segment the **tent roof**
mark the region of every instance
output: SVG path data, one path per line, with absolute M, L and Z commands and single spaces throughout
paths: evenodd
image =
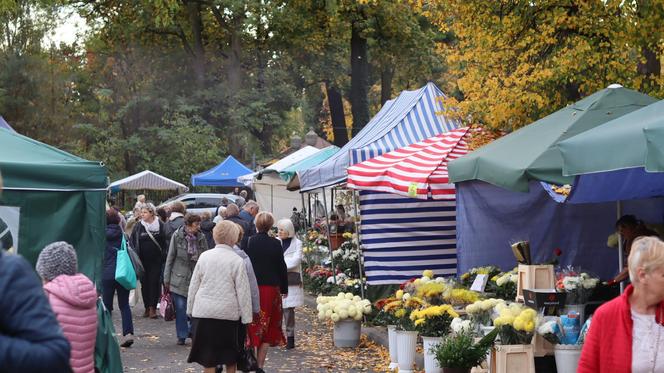
M 191 186 L 242 186 L 243 184 L 237 181 L 238 177 L 252 172 L 252 170 L 248 168 L 238 161 L 230 154 L 225 160 L 216 166 L 208 170 L 198 174 L 192 175 L 191 180 Z
M 106 189 L 107 184 L 107 172 L 104 166 L 99 162 L 89 161 L 66 152 L 4 128 L 0 128 L 0 170 L 2 174 L 4 187 L 8 189 L 66 190 Z
M 279 160 L 263 170 L 238 177 L 237 180 L 245 185 L 250 185 L 258 174 L 278 173 L 291 166 L 319 152 L 321 150 L 311 146 L 307 146 Z
M 455 199 L 455 189 L 453 184 L 449 183 L 446 163 L 467 153 L 468 149 L 466 137 L 469 132 L 468 127 L 462 127 L 424 140 L 354 165 L 348 168 L 348 187 L 360 190 L 368 190 L 384 192 L 422 199 L 428 199 L 430 194 L 432 199 Z
M 185 185 L 160 175 L 148 170 L 146 170 L 116 181 L 110 184 L 108 188 L 112 191 L 125 190 L 172 190 L 187 191 L 188 189 Z
M 571 184 L 574 178 L 564 176 L 562 172 L 563 160 L 560 152 L 556 145 L 566 139 L 601 125 L 611 120 L 650 104 L 656 100 L 646 95 L 620 86 L 610 86 L 591 95 L 574 104 L 561 109 L 518 130 L 496 140 L 450 163 L 448 167 L 451 181 L 456 182 L 472 180 L 481 180 L 500 187 L 516 191 L 528 191 L 530 179 L 559 184 Z
M 3 128 L 11 131 L 12 132 L 16 132 L 1 115 L 0 116 L 0 128 Z
M 347 177 L 347 167 L 390 151 L 454 129 L 458 127 L 458 121 L 446 117 L 442 114 L 445 110 L 440 98 L 446 97 L 436 85 L 430 82 L 418 90 L 401 92 L 397 98 L 387 101 L 381 109 L 361 131 L 342 148 L 325 162 L 315 167 L 298 172 L 302 190 L 307 191 L 344 182 Z
M 322 149 L 310 156 L 302 160 L 283 169 L 280 173 L 281 177 L 285 179 L 285 180 L 289 180 L 295 175 L 297 171 L 305 170 L 317 165 L 325 161 L 334 154 L 339 151 L 339 147 L 332 145 Z

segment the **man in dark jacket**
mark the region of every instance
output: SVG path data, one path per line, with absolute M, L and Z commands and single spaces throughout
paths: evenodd
M 186 213 L 186 207 L 183 203 L 179 201 L 175 201 L 170 205 L 170 209 L 171 213 L 169 217 L 167 222 L 165 222 L 164 227 L 166 243 L 166 248 L 168 248 L 170 244 L 173 233 L 178 229 L 184 225 L 184 216 Z M 167 254 L 168 249 L 165 249 Z M 166 255 L 164 254 L 164 260 Z
M 227 207 L 224 213 L 224 219 L 235 223 L 240 225 L 243 230 L 243 236 L 241 241 L 239 245 L 242 250 L 246 250 L 249 236 L 248 232 L 252 229 L 251 228 L 250 224 L 239 216 L 240 211 L 237 205 L 230 203 Z
M 238 216 L 250 224 L 250 231 L 245 233 L 245 235 L 250 236 L 256 233 L 256 229 L 255 225 L 254 220 L 259 211 L 259 205 L 254 201 L 248 201 L 243 207 Z
M 0 317 L 0 372 L 69 372 L 70 346 L 62 331 L 45 295 L 38 277 L 28 262 L 20 256 L 7 254 L 4 250 L 0 250 Z

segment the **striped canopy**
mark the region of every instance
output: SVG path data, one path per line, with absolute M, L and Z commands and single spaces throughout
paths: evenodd
M 348 187 L 361 190 L 381 191 L 421 199 L 449 199 L 455 199 L 455 191 L 454 184 L 449 183 L 447 168 L 448 162 L 464 155 L 468 152 L 468 147 L 466 142 L 469 131 L 468 127 L 463 127 L 427 139 L 416 143 L 384 154 L 375 158 L 357 164 L 348 168 Z
M 146 170 L 116 181 L 110 184 L 108 188 L 113 192 L 117 192 L 120 190 L 176 190 L 180 192 L 185 192 L 189 190 L 185 185 L 148 170 Z

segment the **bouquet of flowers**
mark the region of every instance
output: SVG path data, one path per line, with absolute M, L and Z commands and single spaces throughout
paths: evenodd
M 499 303 L 496 307 L 499 315 L 494 321 L 494 325 L 499 332 L 501 343 L 505 345 L 518 344 L 530 344 L 532 340 L 535 327 L 537 320 L 537 312 L 534 310 L 515 303 L 508 305 Z
M 449 332 L 450 325 L 453 319 L 459 316 L 450 305 L 441 305 L 437 306 L 430 306 L 417 310 L 413 310 L 410 314 L 410 318 L 413 322 L 416 330 L 418 331 L 420 335 L 430 337 L 441 337 L 445 335 Z
M 497 298 L 506 299 L 515 299 L 516 297 L 518 275 L 517 274 L 517 268 L 514 268 L 512 271 L 500 273 L 491 278 L 489 283 L 495 292 Z
M 503 300 L 491 298 L 484 300 L 479 300 L 465 307 L 466 312 L 469 314 L 472 321 L 479 325 L 491 325 L 492 319 L 491 317 L 495 306 L 499 303 L 504 302 Z
M 471 333 L 473 328 L 472 329 L 472 324 L 470 320 L 465 320 L 459 317 L 457 317 L 452 320 L 450 327 L 452 334 L 469 333 Z
M 363 299 L 351 293 L 344 293 L 340 292 L 337 296 L 317 296 L 317 302 L 318 318 L 321 320 L 329 319 L 335 322 L 347 319 L 361 320 L 364 314 L 370 314 L 372 310 L 370 301 L 366 299 Z
M 347 240 L 342 243 L 339 248 L 333 251 L 332 254 L 336 267 L 341 271 L 353 277 L 359 276 L 359 270 L 360 250 L 357 244 L 352 240 Z
M 559 344 L 561 340 L 562 334 L 562 329 L 557 318 L 546 320 L 541 323 L 540 324 L 537 329 L 537 333 L 552 344 Z
M 494 266 L 485 266 L 483 267 L 478 267 L 472 268 L 467 272 L 461 275 L 460 278 L 461 283 L 464 287 L 468 288 L 471 286 L 478 274 L 486 274 L 490 278 L 500 273 L 502 271 L 498 267 Z
M 473 303 L 479 299 L 479 294 L 476 292 L 470 290 L 457 288 L 458 289 L 447 289 L 442 295 L 443 300 L 448 303 L 457 306 L 464 306 Z
M 413 320 L 411 320 L 410 316 L 413 311 L 422 308 L 426 303 L 420 298 L 412 296 L 410 293 L 406 293 L 402 290 L 398 290 L 395 295 L 396 301 L 386 304 L 385 309 L 392 311 L 396 319 L 396 325 L 399 330 L 415 330 L 415 326 Z
M 567 267 L 560 272 L 557 276 L 556 288 L 567 293 L 566 302 L 568 304 L 585 304 L 590 296 L 599 283 L 600 279 L 587 273 L 577 270 L 571 267 Z

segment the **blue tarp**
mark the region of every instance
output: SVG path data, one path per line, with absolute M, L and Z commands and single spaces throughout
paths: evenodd
M 537 182 L 531 182 L 529 193 L 513 192 L 479 181 L 456 183 L 457 191 L 457 240 L 458 272 L 462 273 L 473 267 L 494 264 L 507 271 L 517 265 L 510 248 L 511 243 L 521 240 L 530 240 L 534 263 L 551 261 L 555 247 L 562 249 L 561 265 L 574 265 L 593 272 L 607 280 L 618 273 L 618 255 L 616 249 L 607 247 L 607 237 L 614 232 L 617 215 L 615 202 L 587 204 L 562 204 L 555 202 Z M 664 198 L 623 201 L 622 214 L 632 214 L 649 223 L 662 223 L 664 219 Z
M 445 108 L 441 100 L 445 95 L 436 85 L 431 82 L 418 90 L 401 92 L 397 98 L 387 101 L 380 110 L 360 132 L 335 154 L 319 165 L 306 170 L 298 171 L 298 175 L 302 191 L 308 191 L 345 182 L 347 177 L 347 168 L 352 165 L 439 134 L 450 131 L 459 127 L 459 122 L 455 119 L 445 116 Z
M 191 176 L 191 182 L 192 186 L 224 186 L 228 187 L 243 186 L 243 184 L 237 181 L 237 178 L 244 175 L 252 173 L 253 171 L 245 166 L 234 158 L 234 157 L 230 155 L 222 162 L 213 168 L 198 174 Z
M 664 172 L 657 172 L 653 173 L 645 171 L 644 167 L 638 167 L 613 171 L 580 175 L 576 177 L 570 195 L 565 202 L 570 203 L 593 203 L 600 202 L 621 201 L 664 196 Z

